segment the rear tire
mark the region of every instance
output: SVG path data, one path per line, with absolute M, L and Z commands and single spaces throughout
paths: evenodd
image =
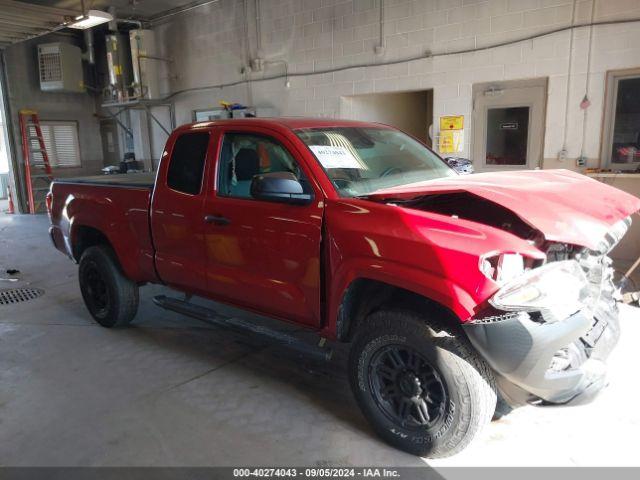
M 79 279 L 81 292 L 86 306 L 92 316 L 101 326 L 109 328 L 126 326 L 130 323 L 137 313 L 139 301 L 139 289 L 137 284 L 124 276 L 113 250 L 106 245 L 88 247 L 81 256 L 79 267 Z
M 415 313 L 383 310 L 370 315 L 356 333 L 349 360 L 349 373 L 352 389 L 361 409 L 377 433 L 390 444 L 408 453 L 433 458 L 450 456 L 463 450 L 483 427 L 490 422 L 495 410 L 496 396 L 493 376 L 490 369 L 476 353 L 463 335 L 432 328 L 427 324 L 428 320 Z

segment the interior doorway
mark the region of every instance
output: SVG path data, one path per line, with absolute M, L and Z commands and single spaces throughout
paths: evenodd
M 432 143 L 433 105 L 433 90 L 428 90 L 416 91 L 367 94 L 342 97 L 341 106 L 341 117 L 348 119 L 382 123 L 395 127 L 417 138 L 431 147 Z
M 475 171 L 534 169 L 540 167 L 542 163 L 545 109 L 546 103 L 546 79 L 481 84 L 473 85 L 473 159 Z

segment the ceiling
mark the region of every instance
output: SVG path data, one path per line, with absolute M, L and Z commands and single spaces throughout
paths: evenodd
M 63 28 L 62 24 L 70 18 L 82 13 L 81 0 L 0 0 L 0 48 Z M 144 20 L 152 20 L 167 13 L 171 13 L 203 3 L 211 3 L 211 0 L 198 0 L 194 1 L 184 0 L 85 0 L 85 9 L 105 10 L 111 6 L 115 7 L 118 18 L 134 18 Z
M 11 0 L 0 0 L 0 48 L 19 41 L 48 32 L 59 27 L 60 24 L 64 22 L 66 17 L 77 15 L 80 10 L 37 6 L 27 4 Z
M 91 9 L 104 10 L 110 6 L 114 6 L 119 16 L 124 17 L 149 18 L 169 10 L 194 3 L 200 3 L 187 0 L 85 0 L 85 9 Z M 80 0 L 21 0 L 26 3 L 68 9 L 81 10 L 81 4 Z

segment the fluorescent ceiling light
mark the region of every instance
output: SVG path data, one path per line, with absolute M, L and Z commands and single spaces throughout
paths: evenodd
M 75 18 L 67 27 L 77 29 L 87 29 L 113 20 L 113 16 L 109 13 L 97 10 L 88 10 L 84 15 L 80 15 Z

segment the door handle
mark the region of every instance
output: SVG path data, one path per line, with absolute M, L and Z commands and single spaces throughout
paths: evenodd
M 228 218 L 221 216 L 211 215 L 207 215 L 203 218 L 206 223 L 218 225 L 227 225 L 231 222 Z

